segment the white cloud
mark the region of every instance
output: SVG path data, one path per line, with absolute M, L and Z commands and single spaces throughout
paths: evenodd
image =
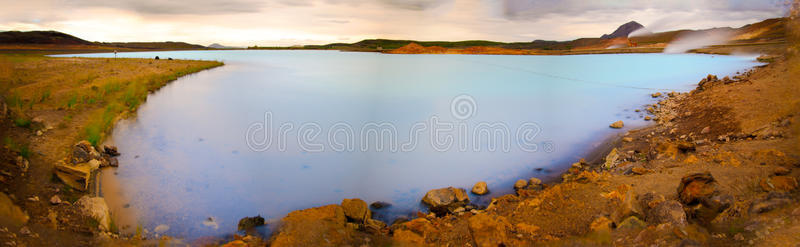
M 455 0 L 437 1 L 415 0 L 385 0 L 369 1 L 347 0 L 283 0 L 267 1 L 245 0 L 200 0 L 181 2 L 174 1 L 138 0 L 105 1 L 97 0 L 30 0 L 6 5 L 0 11 L 0 30 L 58 30 L 92 41 L 183 41 L 206 45 L 213 43 L 238 46 L 263 45 L 319 44 L 345 41 L 352 42 L 367 38 L 383 38 L 429 40 L 457 40 L 480 39 L 506 41 L 530 41 L 536 39 L 567 40 L 582 37 L 596 37 L 613 31 L 617 26 L 632 20 L 638 21 L 654 32 L 682 28 L 696 29 L 723 26 L 738 26 L 783 15 L 785 9 L 775 0 L 701 0 L 649 1 L 639 0 L 623 1 L 537 0 Z

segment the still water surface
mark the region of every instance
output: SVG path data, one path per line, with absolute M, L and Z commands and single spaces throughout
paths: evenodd
M 191 238 L 232 233 L 241 217 L 259 215 L 276 220 L 293 210 L 340 202 L 342 198 L 359 197 L 368 202 L 387 201 L 394 206 L 375 212 L 380 219 L 389 220 L 422 208 L 418 202 L 427 190 L 451 185 L 468 189 L 477 181 L 486 181 L 493 194 L 508 193 L 514 180 L 533 176 L 545 179 L 553 177 L 608 136 L 646 123 L 634 110 L 655 102 L 648 94 L 658 91 L 689 91 L 707 74 L 731 75 L 759 64 L 751 57 L 667 54 L 589 55 L 566 56 L 408 55 L 322 51 L 180 51 L 120 53 L 119 57 L 223 60 L 227 65 L 181 78 L 151 95 L 135 117 L 116 124 L 112 141 L 121 151 L 120 168 L 104 170 L 100 176 L 101 192 L 109 201 L 121 225 L 142 226 L 149 230 L 162 223 L 170 227 L 166 234 Z M 617 120 L 625 120 L 625 129 L 615 131 L 607 126 Z M 485 203 L 492 195 L 478 197 L 471 194 L 471 200 Z M 87 57 L 113 57 L 113 54 L 80 54 Z M 271 146 L 261 145 L 267 136 L 271 138 Z M 378 141 L 376 132 L 384 136 Z

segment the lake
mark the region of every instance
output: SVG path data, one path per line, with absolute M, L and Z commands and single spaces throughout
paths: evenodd
M 99 176 L 100 192 L 109 201 L 118 223 L 129 232 L 139 226 L 151 230 L 158 225 L 169 225 L 168 235 L 189 238 L 233 233 L 241 217 L 260 215 L 274 222 L 293 210 L 338 203 L 344 198 L 358 197 L 368 202 L 381 201 L 392 203 L 391 207 L 375 211 L 377 217 L 386 221 L 424 209 L 419 202 L 427 190 L 454 185 L 469 190 L 475 182 L 486 181 L 493 194 L 469 197 L 475 202 L 485 205 L 492 196 L 510 192 L 514 180 L 535 177 L 552 180 L 608 137 L 647 124 L 635 110 L 657 101 L 649 96 L 653 92 L 690 91 L 706 74 L 731 75 L 759 64 L 751 57 L 686 54 L 643 54 L 544 56 L 446 55 L 397 55 L 328 51 L 174 51 L 121 53 L 117 57 L 223 60 L 225 66 L 183 77 L 152 94 L 134 117 L 117 123 L 109 142 L 118 146 L 120 167 L 103 170 Z M 622 130 L 611 129 L 607 126 L 618 119 L 626 123 Z M 115 54 L 82 54 L 63 56 L 111 57 Z

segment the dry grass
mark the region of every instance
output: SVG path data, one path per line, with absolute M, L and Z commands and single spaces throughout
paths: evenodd
M 79 139 L 86 139 L 95 144 L 102 140 L 104 135 L 112 126 L 116 118 L 123 112 L 135 110 L 146 98 L 147 94 L 184 75 L 222 65 L 221 62 L 212 61 L 89 58 L 58 58 L 23 55 L 1 55 L 0 60 L 0 89 L 13 113 L 14 122 L 20 127 L 29 127 L 31 118 L 44 114 L 51 114 L 63 115 L 61 126 L 77 126 L 82 128 Z M 78 115 L 86 116 L 81 118 L 72 118 Z

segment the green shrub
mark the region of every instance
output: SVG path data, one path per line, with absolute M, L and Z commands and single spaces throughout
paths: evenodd
M 15 117 L 14 122 L 15 126 L 27 128 L 31 126 L 31 120 L 26 118 L 20 117 L 16 118 Z
M 68 100 L 67 103 L 67 107 L 68 109 L 72 109 L 76 104 L 78 99 L 78 95 L 77 94 L 73 94 Z

